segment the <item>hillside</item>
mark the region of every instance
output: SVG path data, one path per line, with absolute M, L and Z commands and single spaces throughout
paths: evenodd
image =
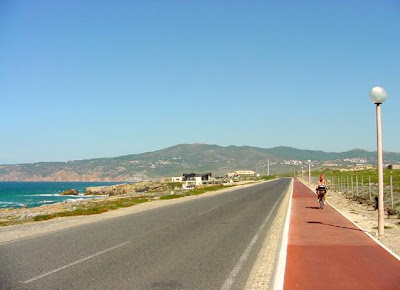
M 307 160 L 312 160 L 314 166 L 323 166 L 328 163 L 332 166 L 354 166 L 358 164 L 376 164 L 376 153 L 358 149 L 340 153 L 333 153 L 321 151 L 305 150 L 287 147 L 261 148 L 246 146 L 232 146 L 224 147 L 216 145 L 196 144 L 181 144 L 157 151 L 110 158 L 102 158 L 64 162 L 48 162 L 11 165 L 0 165 L 0 181 L 137 181 L 169 176 L 180 176 L 184 172 L 212 172 L 214 176 L 222 175 L 231 171 L 243 169 L 253 170 L 259 173 L 266 173 L 268 160 L 270 161 L 270 173 L 276 173 L 291 172 L 307 165 Z M 400 153 L 384 152 L 385 163 L 400 163 Z

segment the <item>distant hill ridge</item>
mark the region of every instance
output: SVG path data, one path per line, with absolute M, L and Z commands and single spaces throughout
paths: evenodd
M 181 144 L 152 152 L 141 153 L 109 158 L 99 158 L 84 160 L 78 160 L 66 162 L 46 162 L 12 165 L 0 165 L 0 181 L 138 181 L 161 177 L 181 175 L 185 172 L 211 172 L 215 175 L 222 175 L 227 172 L 243 169 L 255 170 L 259 173 L 266 173 L 268 161 L 270 161 L 270 170 L 275 173 L 290 172 L 311 159 L 315 165 L 323 166 L 323 162 L 329 162 L 341 166 L 356 165 L 358 162 L 376 164 L 376 152 L 371 152 L 361 149 L 355 149 L 340 153 L 311 150 L 305 150 L 282 146 L 271 148 L 262 148 L 247 146 L 224 146 L 201 144 L 194 144 Z M 384 159 L 386 163 L 400 163 L 400 153 L 384 152 Z

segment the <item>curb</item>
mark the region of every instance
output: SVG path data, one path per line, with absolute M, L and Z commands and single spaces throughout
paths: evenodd
M 283 289 L 286 264 L 287 255 L 288 239 L 289 230 L 291 213 L 291 208 L 294 186 L 294 180 L 292 177 L 291 185 L 291 190 L 288 207 L 286 215 L 284 229 L 282 237 L 281 246 L 279 251 L 279 255 L 277 264 L 274 275 L 271 289 L 278 290 Z
M 337 208 L 327 201 L 328 204 L 334 209 L 338 212 L 350 222 L 355 226 L 358 228 L 365 234 L 380 246 L 390 254 L 396 259 L 399 261 L 400 261 L 400 256 L 395 253 L 380 241 L 373 236 L 364 229 L 359 225 L 355 223 L 341 211 Z M 311 190 L 310 186 L 305 183 L 301 180 L 299 179 L 300 183 L 301 182 Z

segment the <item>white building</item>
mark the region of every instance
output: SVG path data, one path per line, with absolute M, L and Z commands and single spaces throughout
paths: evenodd
M 249 170 L 237 170 L 239 171 L 235 171 L 235 174 L 238 176 L 243 176 L 241 177 L 248 176 L 254 176 L 257 174 L 253 171 Z
M 189 189 L 204 185 L 204 184 L 208 184 L 212 182 L 212 176 L 211 178 L 212 173 L 197 174 L 195 173 L 184 173 L 182 179 L 183 183 L 184 181 L 183 188 L 185 189 Z
M 183 182 L 183 176 L 179 176 L 181 177 L 173 177 L 171 178 L 171 182 Z

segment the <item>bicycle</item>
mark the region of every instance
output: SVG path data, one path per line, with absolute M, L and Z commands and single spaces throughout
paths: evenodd
M 319 186 L 317 189 L 318 198 L 319 204 L 320 202 L 320 207 L 318 208 L 323 209 L 324 207 L 325 199 L 325 195 L 327 191 L 326 187 Z

